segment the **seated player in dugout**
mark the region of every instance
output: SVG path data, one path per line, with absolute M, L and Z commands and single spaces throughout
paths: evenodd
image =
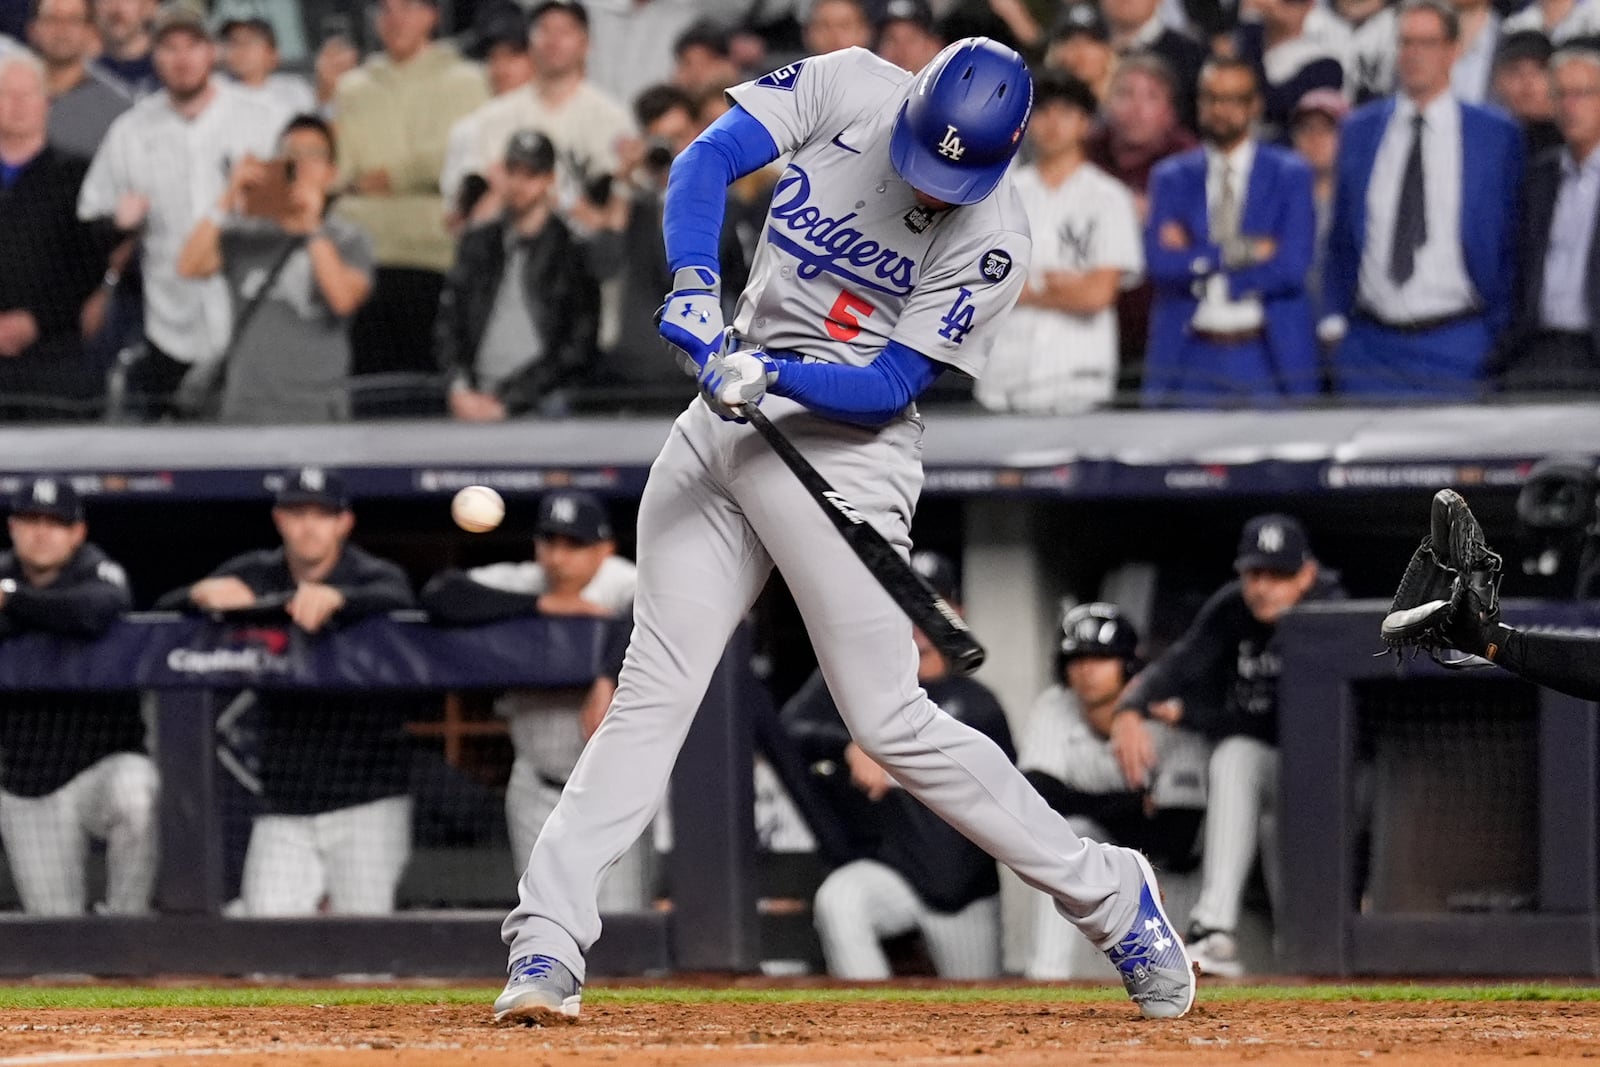
M 1195 867 L 1197 837 L 1205 808 L 1208 746 L 1198 733 L 1154 719 L 1146 724 L 1156 752 L 1146 788 L 1134 788 L 1127 782 L 1110 741 L 1111 722 L 1124 688 L 1141 668 L 1138 631 L 1116 606 L 1105 602 L 1075 605 L 1064 613 L 1052 682 L 1033 703 L 1019 750 L 1018 766 L 1038 792 L 1084 837 L 1135 847 L 1146 853 L 1158 870 L 1183 872 Z M 1081 937 L 1067 924 L 1059 922 L 1052 897 L 1042 893 L 1033 895 L 1035 919 L 1027 976 L 1037 981 L 1076 978 L 1073 951 Z
M 819 669 L 781 711 L 783 725 L 810 767 L 819 792 L 838 813 L 861 857 L 834 870 L 818 888 L 812 907 L 830 977 L 852 980 L 886 980 L 894 976 L 882 940 L 919 931 L 940 978 L 988 979 L 1000 974 L 1002 945 L 998 872 L 994 859 L 908 793 L 852 739 Z M 985 734 L 1013 760 L 1014 751 L 1006 717 L 995 695 L 980 682 L 953 674 L 946 660 L 918 629 L 914 634 L 918 656 L 917 680 L 933 701 L 951 716 Z M 960 603 L 952 562 L 933 552 L 916 552 L 911 563 L 953 607 Z
M 157 863 L 155 812 L 159 775 L 144 751 L 146 730 L 137 693 L 0 692 L 0 842 L 25 911 L 36 915 L 80 915 L 89 907 L 87 869 L 91 840 L 106 846 L 106 900 L 95 910 L 114 915 L 140 914 L 149 911 Z M 69 482 L 45 477 L 24 481 L 12 500 L 8 525 L 13 548 L 0 555 L 0 639 L 32 632 L 87 639 L 102 635 L 132 603 L 123 569 L 89 541 L 82 503 Z
M 408 794 L 410 746 L 403 727 L 410 707 L 402 694 L 262 689 L 253 694 L 259 716 L 261 811 L 254 820 L 245 859 L 239 911 L 251 917 L 311 915 L 323 910 L 341 914 L 384 914 L 394 911 L 397 886 L 410 854 L 412 801 Z M 158 607 L 205 612 L 221 619 L 283 628 L 293 643 L 369 616 L 412 606 L 415 598 L 400 567 L 347 542 L 356 521 L 342 480 L 336 472 L 310 466 L 284 474 L 271 515 L 282 540 L 281 547 L 245 553 L 221 564 L 206 578 L 163 596 Z
M 1258 853 L 1263 819 L 1275 813 L 1278 784 L 1278 679 L 1282 661 L 1275 643 L 1277 624 L 1288 611 L 1304 601 L 1341 598 L 1344 594 L 1336 574 L 1319 567 L 1301 522 L 1286 514 L 1264 514 L 1250 519 L 1243 529 L 1234 566 L 1238 576 L 1211 596 L 1180 640 L 1132 680 L 1120 697 L 1111 724 L 1111 744 L 1130 789 L 1146 789 L 1158 761 L 1153 722 L 1184 726 L 1212 742 L 1202 857 L 1202 890 L 1190 918 L 1186 941 L 1191 957 L 1203 972 L 1226 977 L 1242 974 L 1235 934 L 1247 882 Z M 1270 896 L 1275 859 L 1269 849 L 1264 855 Z
M 432 578 L 422 590 L 421 603 L 438 622 L 454 625 L 473 625 L 531 614 L 631 619 L 636 580 L 635 564 L 617 554 L 613 525 L 604 504 L 590 492 L 556 491 L 541 498 L 533 541 L 533 559 L 499 563 L 464 571 L 450 569 Z M 515 870 L 521 871 L 546 820 L 552 812 L 583 749 L 610 701 L 591 700 L 586 688 L 506 690 L 495 702 L 495 711 L 508 721 L 515 757 L 506 792 L 506 813 Z M 654 896 L 653 857 L 643 836 L 606 875 L 600 886 L 603 911 L 639 910 Z

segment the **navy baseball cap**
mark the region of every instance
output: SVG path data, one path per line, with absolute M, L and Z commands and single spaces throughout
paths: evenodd
M 247 28 L 258 32 L 275 50 L 278 46 L 277 34 L 271 22 L 260 14 L 251 13 L 229 16 L 216 27 L 216 36 L 220 39 L 226 39 L 235 28 Z
M 521 52 L 526 52 L 529 46 L 528 31 L 528 19 L 521 7 L 511 0 L 480 7 L 468 35 L 469 42 L 464 51 L 469 58 L 483 61 L 496 45 L 509 45 Z
M 275 494 L 275 507 L 290 507 L 300 505 L 316 505 L 336 511 L 348 510 L 350 501 L 342 479 L 336 472 L 317 467 L 306 467 L 286 472 L 283 476 L 282 484 Z
M 612 539 L 614 535 L 611 521 L 604 505 L 595 495 L 582 491 L 559 491 L 547 494 L 540 501 L 535 532 L 535 537 L 566 536 L 585 545 Z
M 589 17 L 586 7 L 578 0 L 544 0 L 531 8 L 528 19 L 530 27 L 535 24 L 548 12 L 554 10 L 564 11 L 578 21 L 587 32 L 589 25 Z
M 877 23 L 880 30 L 890 22 L 901 21 L 909 22 L 919 27 L 925 32 L 932 33 L 935 23 L 934 13 L 928 0 L 890 0 L 884 5 Z
M 1093 2 L 1078 2 L 1066 7 L 1050 32 L 1050 43 L 1065 41 L 1079 35 L 1087 36 L 1103 44 L 1110 41 L 1110 31 L 1097 4 Z
M 912 568 L 944 599 L 953 603 L 960 601 L 959 590 L 955 568 L 951 560 L 941 554 L 931 551 L 917 551 L 912 554 L 910 561 Z
M 1271 513 L 1253 517 L 1246 523 L 1241 536 L 1234 566 L 1236 571 L 1264 570 L 1285 574 L 1294 573 L 1313 558 L 1304 528 L 1296 518 L 1284 514 Z
M 536 130 L 527 127 L 514 133 L 508 143 L 503 160 L 504 166 L 521 168 L 536 174 L 546 174 L 554 171 L 556 164 L 556 150 L 550 139 Z
M 68 524 L 83 521 L 84 515 L 81 500 L 69 481 L 53 477 L 43 476 L 24 481 L 11 500 L 10 512 L 12 516 L 45 516 Z

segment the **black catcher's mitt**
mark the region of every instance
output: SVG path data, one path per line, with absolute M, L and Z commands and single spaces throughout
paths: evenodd
M 1390 650 L 1425 650 L 1445 666 L 1460 666 L 1459 662 L 1441 658 L 1439 652 L 1453 649 L 1482 656 L 1488 649 L 1492 629 L 1498 621 L 1502 558 L 1487 547 L 1481 527 L 1463 498 L 1452 489 L 1440 489 L 1432 501 L 1431 532 L 1414 552 L 1381 628 L 1382 639 Z

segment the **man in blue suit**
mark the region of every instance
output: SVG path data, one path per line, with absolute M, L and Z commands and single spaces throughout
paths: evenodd
M 1164 160 L 1153 172 L 1145 240 L 1148 273 L 1155 291 L 1143 389 L 1145 406 L 1271 405 L 1319 391 L 1320 371 L 1305 278 L 1314 250 L 1315 222 L 1311 172 L 1289 151 L 1255 141 L 1250 132 L 1263 104 L 1254 67 L 1235 59 L 1212 59 L 1201 72 L 1198 101 L 1203 146 Z
M 1335 357 L 1336 386 L 1343 393 L 1370 396 L 1466 397 L 1479 392 L 1493 341 L 1510 323 L 1516 265 L 1517 208 L 1524 156 L 1521 134 L 1512 122 L 1496 112 L 1461 102 L 1451 94 L 1451 69 L 1457 48 L 1458 26 L 1456 11 L 1441 0 L 1406 0 L 1398 20 L 1397 96 L 1358 109 L 1345 123 L 1337 165 L 1337 187 L 1324 276 L 1326 306 L 1332 318 L 1322 325 L 1326 337 L 1343 337 Z

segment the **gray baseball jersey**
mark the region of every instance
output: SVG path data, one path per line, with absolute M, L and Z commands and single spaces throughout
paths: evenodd
M 1126 934 L 1138 913 L 1144 874 L 1134 853 L 1080 838 L 1034 791 L 995 742 L 940 710 L 918 684 L 911 624 L 776 455 L 747 425 L 723 420 L 697 398 L 680 417 L 653 468 L 639 510 L 635 625 L 612 703 L 538 838 L 501 933 L 512 958 L 553 956 L 582 980 L 585 954 L 601 932 L 595 892 L 603 874 L 647 827 L 665 791 L 676 756 L 727 641 L 777 566 L 795 595 L 830 692 L 857 743 L 917 799 L 1032 885 L 1048 891 L 1083 934 L 1104 948 Z M 734 323 L 746 341 L 828 362 L 865 366 L 891 339 L 972 375 L 981 371 L 984 349 L 1019 293 L 1031 249 L 1022 212 L 1008 179 L 980 203 L 935 212 L 921 207 L 888 158 L 892 124 L 915 79 L 862 50 L 799 61 L 731 92 L 789 156 Z M 781 396 L 768 395 L 762 409 L 827 480 L 901 553 L 909 556 L 911 520 L 921 487 L 921 420 L 909 411 L 873 430 L 824 418 Z
M 1032 253 L 1026 216 L 1009 174 L 986 200 L 957 210 L 935 211 L 918 205 L 914 190 L 898 177 L 889 158 L 890 132 L 900 108 L 915 86 L 915 76 L 863 49 L 853 48 L 797 62 L 730 90 L 729 95 L 766 128 L 789 161 L 775 189 L 747 287 L 738 304 L 733 322 L 737 334 L 765 349 L 796 352 L 828 362 L 866 365 L 891 339 L 976 378 L 993 335 L 1020 294 Z

